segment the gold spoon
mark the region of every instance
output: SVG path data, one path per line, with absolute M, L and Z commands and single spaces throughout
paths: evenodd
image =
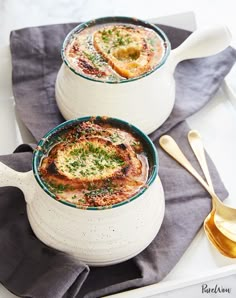
M 236 242 L 231 240 L 233 238 L 230 230 L 230 235 L 227 231 L 231 227 L 227 227 L 227 230 L 222 225 L 221 221 L 219 226 L 218 224 L 214 201 L 215 199 L 212 198 L 213 207 L 212 210 L 205 220 L 204 223 L 204 229 L 209 239 L 221 252 L 223 254 L 227 256 L 229 253 L 232 258 L 236 252 Z M 188 134 L 188 140 L 191 147 L 200 165 L 210 189 L 214 192 L 214 188 L 213 185 L 206 160 L 204 146 L 200 134 L 195 130 L 191 130 Z M 223 231 L 222 228 L 223 227 Z M 225 231 L 226 230 L 226 234 Z
M 161 137 L 159 141 L 162 148 L 192 174 L 209 193 L 211 195 L 213 202 L 213 209 L 211 213 L 207 217 L 204 222 L 204 228 L 209 239 L 214 246 L 223 254 L 227 256 L 232 258 L 236 258 L 236 242 L 230 239 L 223 234 L 214 223 L 214 218 L 216 211 L 218 215 L 221 219 L 230 223 L 235 223 L 236 212 L 235 209 L 224 205 L 219 199 L 215 193 L 202 178 L 187 159 L 171 136 L 166 135 Z
M 200 134 L 195 130 L 191 130 L 188 134 L 188 139 L 194 153 L 200 165 L 205 176 L 207 182 L 211 190 L 214 192 L 214 190 L 210 175 L 205 156 L 205 153 L 203 143 Z M 231 210 L 234 209 L 235 223 L 233 223 L 233 225 L 231 220 L 230 223 L 223 220 L 217 216 L 217 211 L 215 217 L 214 221 L 216 225 L 221 231 L 224 234 L 229 238 L 234 241 L 236 241 L 236 210 L 235 208 L 231 208 Z M 228 208 L 228 206 L 227 206 L 222 203 L 223 207 Z M 214 202 L 216 198 L 213 198 L 213 208 L 214 206 Z

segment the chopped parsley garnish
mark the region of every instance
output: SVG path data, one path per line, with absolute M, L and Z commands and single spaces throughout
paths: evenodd
M 82 175 L 80 176 L 84 177 L 91 176 L 100 174 L 107 169 L 113 169 L 118 168 L 124 165 L 125 163 L 122 158 L 118 155 L 116 151 L 112 150 L 108 150 L 105 146 L 96 145 L 91 142 L 86 142 L 84 145 L 78 148 L 73 148 L 69 153 L 71 157 L 69 158 L 65 158 L 66 163 L 65 168 L 74 176 Z
M 129 182 L 129 179 L 136 181 L 136 165 L 132 158 L 132 151 L 136 154 L 140 153 L 142 149 L 141 142 L 133 135 L 129 135 L 127 131 L 123 131 L 120 127 L 114 127 L 108 123 L 107 125 L 101 126 L 91 118 L 91 121 L 84 122 L 75 126 L 70 126 L 47 142 L 45 156 L 39 170 L 40 176 L 48 190 L 55 195 L 56 199 L 73 203 L 84 208 L 92 206 L 110 206 L 126 198 L 133 194 L 133 187 L 139 189 L 140 186 Z M 130 163 L 133 164 L 134 168 L 130 168 Z M 126 187 L 126 178 L 128 178 L 128 183 Z
M 56 184 L 56 183 L 52 181 L 47 181 L 49 182 L 45 182 L 45 183 L 51 192 L 59 194 L 65 192 L 63 191 L 73 190 L 73 187 L 67 184 L 66 185 L 62 184 Z
M 95 186 L 97 185 L 89 184 L 87 191 L 85 191 L 85 196 L 91 198 L 101 197 L 104 196 L 113 194 L 118 191 L 117 185 L 113 184 L 112 180 L 108 179 L 105 184 L 101 187 L 99 188 Z

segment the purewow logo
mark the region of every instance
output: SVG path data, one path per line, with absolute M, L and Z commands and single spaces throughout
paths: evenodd
M 231 292 L 231 288 L 227 288 L 217 284 L 216 285 L 212 287 L 213 286 L 209 287 L 207 284 L 203 284 L 201 285 L 202 293 L 203 294 L 211 294 L 226 293 L 230 294 Z

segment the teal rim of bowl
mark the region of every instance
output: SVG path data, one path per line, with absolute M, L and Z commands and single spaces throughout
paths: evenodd
M 117 84 L 126 83 L 140 79 L 149 75 L 155 71 L 163 65 L 166 61 L 170 53 L 171 49 L 171 45 L 169 40 L 165 33 L 157 26 L 146 21 L 139 19 L 130 17 L 118 16 L 112 17 L 104 17 L 91 20 L 80 24 L 73 29 L 69 32 L 64 40 L 61 51 L 61 56 L 63 61 L 66 65 L 73 73 L 91 81 L 99 82 L 100 83 Z M 154 30 L 161 38 L 165 44 L 165 53 L 162 58 L 160 62 L 153 68 L 150 71 L 146 72 L 139 76 L 130 79 L 126 79 L 119 81 L 106 81 L 101 80 L 91 77 L 85 75 L 85 74 L 78 72 L 71 66 L 66 57 L 65 53 L 65 49 L 74 34 L 80 32 L 86 28 L 97 24 L 99 25 L 105 23 L 110 23 L 125 23 L 140 26 Z
M 109 117 L 103 117 L 99 116 L 95 117 L 88 116 L 69 120 L 64 122 L 52 129 L 47 133 L 44 136 L 38 143 L 36 148 L 33 154 L 33 173 L 37 181 L 40 186 L 47 194 L 58 202 L 74 208 L 86 210 L 105 210 L 121 206 L 126 204 L 136 199 L 142 195 L 154 181 L 157 176 L 159 167 L 159 163 L 157 151 L 153 143 L 149 137 L 136 127 L 125 121 L 117 118 Z M 91 119 L 103 121 L 107 121 L 111 120 L 122 125 L 138 135 L 142 141 L 149 146 L 148 150 L 149 149 L 153 163 L 150 176 L 144 187 L 141 188 L 140 191 L 133 196 L 123 201 L 113 205 L 101 206 L 95 207 L 91 206 L 91 207 L 77 205 L 69 202 L 57 199 L 55 194 L 49 191 L 49 190 L 40 177 L 38 170 L 38 167 L 44 154 L 42 150 L 44 145 L 48 140 L 51 136 L 55 134 L 61 130 L 74 125 L 78 124 L 82 122 L 91 120 Z

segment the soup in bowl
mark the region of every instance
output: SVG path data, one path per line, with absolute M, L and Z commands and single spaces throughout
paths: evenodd
M 141 138 L 133 131 L 122 126 L 115 121 L 105 118 L 94 118 L 69 126 L 62 130 L 41 146 L 39 148 L 47 153 L 41 157 L 41 163 L 35 171 L 39 173 L 40 178 L 44 184 L 57 199 L 62 201 L 71 203 L 79 207 L 98 207 L 115 205 L 128 200 L 138 193 L 147 186 L 148 179 L 150 175 L 149 170 L 153 172 L 151 176 L 155 174 L 155 169 L 149 150 L 145 145 Z M 46 143 L 49 142 L 50 146 Z
M 88 115 L 104 115 L 121 119 L 130 122 L 147 134 L 152 132 L 162 125 L 169 116 L 175 103 L 175 87 L 174 72 L 177 64 L 181 61 L 187 59 L 203 57 L 216 54 L 224 49 L 230 44 L 231 36 L 226 26 L 217 26 L 205 29 L 198 29 L 187 38 L 178 48 L 171 50 L 171 44 L 166 34 L 159 26 L 143 20 L 129 17 L 116 16 L 95 19 L 78 25 L 68 33 L 63 43 L 61 53 L 63 62 L 57 75 L 55 92 L 57 104 L 61 113 L 65 119 L 71 119 Z
M 21 188 L 25 196 L 29 221 L 34 232 L 39 239 L 50 246 L 70 254 L 90 265 L 97 266 L 103 266 L 121 262 L 134 256 L 147 247 L 159 231 L 164 215 L 164 196 L 162 186 L 158 174 L 159 161 L 156 149 L 151 140 L 144 133 L 134 126 L 122 120 L 108 117 L 85 117 L 67 121 L 48 132 L 40 141 L 33 155 L 32 171 L 25 173 L 15 172 L 0 162 L 0 186 L 11 185 Z
M 145 27 L 134 23 L 125 23 L 124 19 L 124 23 L 120 22 L 114 22 L 96 25 L 78 29 L 66 39 L 63 54 L 65 60 L 68 65 L 74 72 L 93 80 L 113 83 L 125 81 L 128 79 L 137 78 L 151 71 L 161 63 L 168 53 L 168 41 L 163 38 L 153 27 Z

